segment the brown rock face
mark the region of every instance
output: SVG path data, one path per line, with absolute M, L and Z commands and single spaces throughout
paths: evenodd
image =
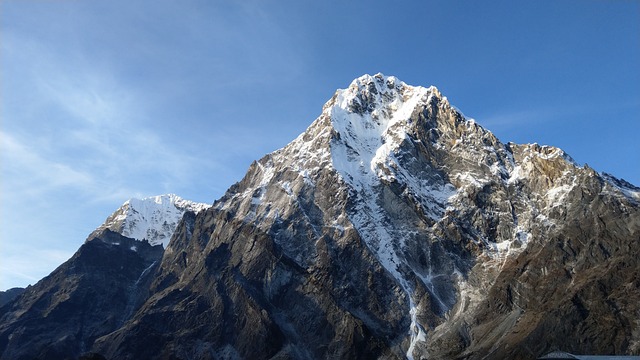
M 568 192 L 561 202 L 550 209 L 548 218 L 554 225 L 533 234 L 541 240 L 531 242 L 520 254 L 506 260 L 484 296 L 474 310 L 462 316 L 463 320 L 448 328 L 440 327 L 431 339 L 430 346 L 434 358 L 509 358 L 532 359 L 552 349 L 562 349 L 575 353 L 600 354 L 638 354 L 640 350 L 638 340 L 638 321 L 640 288 L 638 258 L 640 251 L 637 241 L 639 237 L 638 204 L 630 199 L 612 195 L 610 184 L 589 169 L 580 169 L 577 176 L 577 185 Z
M 435 88 L 410 87 L 395 78 L 379 75 L 358 78 L 346 90 L 339 90 L 325 106 L 319 118 L 292 143 L 252 164 L 246 175 L 207 211 L 186 214 L 149 278 L 144 301 L 121 326 L 87 341 L 87 351 L 118 359 L 322 359 L 326 358 L 439 359 L 530 359 L 559 348 L 576 353 L 640 353 L 640 245 L 640 188 L 576 164 L 562 150 L 548 146 L 504 144 L 475 122 L 466 120 Z

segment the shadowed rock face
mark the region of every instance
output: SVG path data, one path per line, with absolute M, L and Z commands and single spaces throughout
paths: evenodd
M 25 289 L 24 288 L 20 288 L 16 287 L 18 288 L 12 288 L 5 291 L 0 291 L 0 308 L 6 304 L 14 299 L 25 291 Z
M 2 308 L 3 314 L 0 320 L 0 348 L 3 359 L 30 359 L 39 358 L 54 359 L 76 358 L 88 350 L 96 338 L 119 328 L 122 324 L 149 295 L 145 290 L 145 283 L 148 289 L 152 265 L 160 260 L 163 251 L 161 246 L 152 247 L 148 243 L 126 238 L 109 230 L 105 230 L 84 244 L 74 256 L 37 284 L 26 289 L 24 293 Z
M 568 192 L 562 202 L 549 211 L 549 221 L 557 224 L 543 233 L 533 233 L 541 240 L 532 242 L 517 256 L 506 260 L 477 307 L 457 321 L 447 321 L 443 327 L 436 329 L 429 342 L 429 348 L 435 358 L 513 358 L 532 359 L 552 349 L 563 349 L 575 353 L 600 354 L 640 354 L 638 324 L 640 285 L 639 247 L 637 242 L 640 226 L 638 204 L 622 197 L 611 196 L 607 189 L 609 185 L 593 171 L 586 169 L 578 175 L 578 185 Z
M 187 211 L 157 265 L 140 264 L 127 280 L 144 273 L 144 285 L 129 287 L 137 295 L 120 309 L 120 323 L 94 331 L 81 342 L 76 337 L 68 344 L 84 344 L 83 350 L 118 359 L 203 359 L 236 358 L 281 359 L 330 358 L 531 359 L 558 348 L 577 353 L 640 353 L 639 290 L 640 188 L 576 164 L 562 150 L 548 146 L 504 144 L 473 121 L 468 121 L 434 88 L 411 87 L 394 78 L 379 75 L 358 78 L 346 90 L 339 90 L 325 106 L 319 118 L 292 143 L 252 164 L 245 177 L 207 210 L 196 215 Z M 0 339 L 4 358 L 18 347 Z M 18 326 L 13 319 L 3 318 L 2 327 Z M 24 296 L 11 304 L 27 309 Z M 50 287 L 61 285 L 65 279 L 57 277 Z M 87 304 L 79 304 L 73 314 L 80 314 Z

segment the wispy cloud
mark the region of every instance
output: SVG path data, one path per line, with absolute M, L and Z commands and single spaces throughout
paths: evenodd
M 28 73 L 31 77 L 23 80 L 31 83 L 38 94 L 39 101 L 47 105 L 40 112 L 26 114 L 21 110 L 32 105 L 27 97 L 16 97 L 6 108 L 3 115 L 7 121 L 17 124 L 22 122 L 36 125 L 31 127 L 11 126 L 2 132 L 3 155 L 10 164 L 11 182 L 25 184 L 22 178 L 27 178 L 30 185 L 21 187 L 26 192 L 46 192 L 62 186 L 74 187 L 88 196 L 100 196 L 106 193 L 120 193 L 124 187 L 138 193 L 145 185 L 136 190 L 136 183 L 141 177 L 154 178 L 166 183 L 181 183 L 197 167 L 202 165 L 199 159 L 177 146 L 176 142 L 150 127 L 149 102 L 146 97 L 118 83 L 106 69 L 96 66 L 91 66 L 82 61 L 69 62 L 69 58 L 59 59 L 47 48 L 33 45 L 19 49 L 17 45 L 10 42 L 8 46 L 17 51 L 27 52 L 32 59 L 47 59 L 41 63 L 34 60 Z M 37 187 L 31 186 L 36 180 L 41 185 Z
M 35 149 L 9 134 L 0 131 L 0 145 L 2 152 L 4 185 L 7 187 L 6 191 L 13 193 L 17 192 L 30 194 L 30 197 L 37 196 L 60 187 L 86 188 L 96 181 L 90 174 L 78 170 L 67 164 L 51 159 L 46 159 Z
M 134 94 L 129 90 L 123 89 L 114 83 L 108 74 L 102 74 L 96 69 L 90 69 L 81 66 L 72 70 L 65 68 L 67 66 L 57 66 L 57 69 L 44 69 L 35 76 L 34 83 L 43 97 L 53 102 L 62 110 L 78 122 L 97 127 L 105 126 L 110 127 L 124 125 L 126 117 L 136 115 L 131 113 L 135 108 L 134 104 L 136 100 Z
M 549 115 L 547 112 L 538 110 L 518 110 L 511 112 L 502 112 L 483 116 L 479 121 L 485 127 L 491 129 L 516 127 L 525 124 L 530 124 L 539 123 L 547 121 Z
M 57 249 L 37 249 L 21 247 L 13 247 L 6 244 L 2 244 L 2 250 L 7 252 L 24 254 L 28 251 L 29 256 L 21 256 L 3 257 L 3 261 L 0 265 L 0 284 L 4 284 L 7 279 L 15 279 L 24 284 L 34 284 L 42 278 L 36 274 L 45 274 L 69 259 L 73 253 L 72 249 L 61 250 Z

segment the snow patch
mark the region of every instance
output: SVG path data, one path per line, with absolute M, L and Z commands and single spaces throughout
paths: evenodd
M 546 195 L 548 200 L 550 201 L 552 207 L 562 205 L 566 196 L 573 188 L 575 184 L 563 184 L 549 189 Z
M 354 81 L 347 90 L 338 90 L 333 106 L 326 109 L 337 136 L 331 141 L 331 164 L 343 181 L 355 191 L 358 201 L 355 209 L 350 215 L 350 220 L 368 247 L 388 273 L 396 280 L 409 299 L 410 334 L 410 345 L 406 355 L 408 359 L 413 359 L 413 352 L 417 343 L 426 341 L 426 333 L 417 320 L 418 309 L 413 299 L 415 287 L 399 268 L 405 264 L 403 251 L 410 236 L 404 229 L 394 229 L 386 220 L 383 209 L 379 206 L 376 189 L 384 183 L 400 182 L 407 186 L 405 191 L 421 199 L 427 214 L 435 219 L 443 216 L 448 201 L 457 192 L 452 184 L 434 184 L 410 174 L 397 164 L 396 153 L 405 139 L 413 111 L 421 105 L 427 104 L 437 88 L 410 87 L 393 77 L 385 77 L 379 74 L 374 76 L 366 75 Z M 440 298 L 431 280 L 432 274 L 425 276 L 416 273 L 445 312 L 448 308 Z
M 281 184 L 281 187 L 285 192 L 288 196 L 293 196 L 293 190 L 292 190 L 290 182 L 285 182 Z
M 510 173 L 510 176 L 508 180 L 507 179 L 507 184 L 513 184 L 524 178 L 524 174 L 522 174 L 522 166 L 518 165 L 514 167 Z

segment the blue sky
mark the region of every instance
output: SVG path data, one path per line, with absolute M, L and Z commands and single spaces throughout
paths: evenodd
M 187 199 L 211 203 L 244 174 L 250 162 L 289 143 L 320 114 L 321 108 L 337 88 L 345 88 L 356 77 L 366 73 L 392 74 L 411 85 L 436 86 L 454 105 L 505 141 L 560 146 L 578 162 L 640 184 L 640 1 L 543 0 L 539 1 L 246 1 L 164 1 L 64 0 L 52 1 L 8 0 L 0 2 L 0 289 L 33 284 L 71 256 L 94 228 L 127 199 L 173 192 Z

